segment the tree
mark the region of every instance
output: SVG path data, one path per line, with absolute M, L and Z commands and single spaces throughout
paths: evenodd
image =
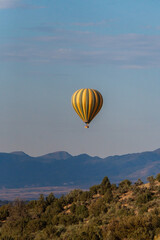
M 21 240 L 25 239 L 25 232 L 26 226 L 29 220 L 29 216 L 25 202 L 21 200 L 17 199 L 11 205 L 9 211 L 9 216 L 7 221 L 6 224 L 3 225 L 1 231 L 3 237 L 3 233 L 6 237 L 12 237 L 15 239 L 21 239 Z M 14 238 L 15 237 L 17 238 Z
M 9 205 L 7 204 L 8 205 L 4 205 L 0 207 L 0 221 L 2 221 L 6 219 L 9 215 Z
M 75 212 L 77 217 L 84 219 L 82 218 L 87 218 L 89 216 L 88 209 L 85 205 L 76 205 L 76 211 Z
M 94 186 L 90 187 L 90 192 L 92 196 L 98 193 L 98 191 L 100 187 L 100 185 L 92 185 Z
M 140 178 L 135 182 L 136 187 L 137 186 L 139 186 L 143 184 L 143 183 Z
M 79 200 L 80 197 L 83 192 L 83 191 L 79 189 L 76 189 L 72 191 L 68 194 L 67 194 L 65 198 L 67 203 L 69 204 L 73 202 L 77 202 L 75 201 Z
M 100 193 L 104 195 L 106 191 L 110 188 L 111 188 L 111 184 L 107 176 L 105 177 L 104 177 L 101 184 L 100 185 Z
M 158 173 L 156 177 L 156 179 L 159 183 L 160 181 L 160 173 Z
M 52 194 L 54 193 L 50 193 L 46 198 L 46 204 L 48 205 L 50 205 L 54 202 L 55 198 L 56 197 Z
M 89 208 L 89 213 L 94 216 L 97 217 L 102 213 L 106 213 L 108 209 L 107 208 L 106 203 L 105 205 L 105 200 L 102 198 L 100 198 L 95 201 L 96 202 L 91 203 L 90 207 Z
M 40 194 L 40 196 L 37 202 L 36 201 L 36 206 L 37 210 L 36 208 L 37 214 L 38 215 L 39 215 L 45 211 L 47 204 L 46 206 L 46 202 L 43 194 Z
M 136 203 L 139 204 L 144 204 L 152 200 L 152 195 L 150 191 L 148 190 L 143 193 L 140 193 L 137 197 Z
M 155 184 L 155 180 L 153 176 L 149 176 L 148 178 L 147 176 L 147 180 L 150 184 L 150 187 L 153 187 Z
M 130 181 L 127 179 L 123 180 L 121 183 L 120 181 L 119 187 L 119 191 L 122 193 L 124 193 L 128 191 L 131 185 L 131 181 Z
M 107 190 L 104 195 L 104 198 L 105 202 L 110 203 L 113 199 L 113 195 L 111 189 L 110 188 L 108 189 Z

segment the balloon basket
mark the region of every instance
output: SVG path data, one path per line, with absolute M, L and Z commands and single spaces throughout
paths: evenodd
M 85 128 L 89 128 L 88 124 L 87 126 L 86 124 Z

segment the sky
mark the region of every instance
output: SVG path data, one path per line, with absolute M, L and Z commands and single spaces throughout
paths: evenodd
M 151 0 L 68 0 L 0 0 L 0 138 L 0 152 L 23 151 L 32 156 L 37 156 L 56 151 L 66 151 L 73 155 L 84 153 L 94 156 L 105 157 L 111 155 L 118 155 L 136 152 L 148 151 L 160 148 L 160 34 L 160 0 Z M 102 92 L 104 103 L 102 109 L 91 123 L 89 129 L 85 129 L 83 123 L 71 106 L 71 96 L 79 88 L 92 88 Z

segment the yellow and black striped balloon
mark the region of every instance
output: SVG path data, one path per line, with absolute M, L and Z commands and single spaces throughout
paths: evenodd
M 86 127 L 88 128 L 88 125 L 96 115 L 97 115 L 101 108 L 103 104 L 103 98 L 99 91 L 92 89 L 84 88 L 86 89 L 80 89 L 75 92 L 72 96 L 71 102 L 74 109 L 79 116 L 82 120 L 82 121 L 86 123 Z

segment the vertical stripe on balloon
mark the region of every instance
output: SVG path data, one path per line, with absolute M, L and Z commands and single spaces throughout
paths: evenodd
M 72 99 L 72 105 L 74 109 L 81 119 L 86 123 L 90 123 L 93 118 L 97 115 L 101 108 L 103 104 L 103 99 L 101 94 L 97 90 L 91 89 L 79 89 L 73 94 Z

